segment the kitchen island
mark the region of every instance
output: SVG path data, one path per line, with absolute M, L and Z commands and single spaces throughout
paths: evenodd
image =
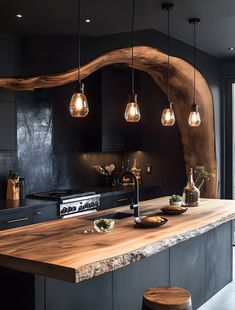
M 189 209 L 186 213 L 179 216 L 164 216 L 169 219 L 167 224 L 158 228 L 144 229 L 136 228 L 132 216 L 116 221 L 114 230 L 107 234 L 84 234 L 83 230 L 92 226 L 94 222 L 86 220 L 85 216 L 49 222 L 0 232 L 0 266 L 21 271 L 27 273 L 35 274 L 35 310 L 71 310 L 75 309 L 130 310 L 141 309 L 141 304 L 143 292 L 147 287 L 162 285 L 177 285 L 188 289 L 192 294 L 193 308 L 196 309 L 223 287 L 232 280 L 232 221 L 235 217 L 235 201 L 225 200 L 202 199 L 199 207 Z M 149 200 L 141 203 L 141 213 L 145 215 L 150 214 L 158 214 L 160 208 L 167 204 L 168 198 L 164 197 L 157 199 Z M 116 208 L 115 211 L 132 212 L 126 207 Z M 104 215 L 112 211 L 107 210 L 100 213 Z

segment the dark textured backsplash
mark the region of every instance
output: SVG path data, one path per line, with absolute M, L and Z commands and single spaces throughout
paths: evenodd
M 52 139 L 52 112 L 49 92 L 47 91 L 38 90 L 33 92 L 22 92 L 17 94 L 17 132 L 18 148 L 17 152 L 18 156 L 18 170 L 19 174 L 25 176 L 27 192 L 47 190 L 53 186 L 53 166 L 52 162 L 53 158 Z

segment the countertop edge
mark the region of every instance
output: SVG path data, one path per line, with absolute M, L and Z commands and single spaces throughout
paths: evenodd
M 177 244 L 203 234 L 225 223 L 235 219 L 235 213 L 233 213 L 216 221 L 180 234 L 169 237 L 149 244 L 143 247 L 127 253 L 117 256 L 108 258 L 108 259 L 85 265 L 79 269 L 75 269 L 75 282 L 78 283 L 82 281 L 87 280 L 105 273 L 113 271 L 126 266 L 139 260 L 149 257 L 158 253 Z

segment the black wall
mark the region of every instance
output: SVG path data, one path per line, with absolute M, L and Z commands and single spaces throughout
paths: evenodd
M 8 76 L 15 75 L 16 71 L 17 64 L 16 60 L 17 50 L 17 41 L 9 36 L 0 35 L 0 75 L 4 76 Z M 0 196 L 5 195 L 6 187 L 6 176 L 11 168 L 17 168 L 17 154 L 16 150 L 10 152 L 4 151 L 6 152 L 0 152 Z M 15 93 L 3 90 L 0 90 L 0 103 L 2 106 L 6 106 L 10 104 L 15 104 L 16 98 Z M 7 136 L 9 132 L 4 132 L 4 135 Z M 12 125 L 15 126 L 15 124 Z

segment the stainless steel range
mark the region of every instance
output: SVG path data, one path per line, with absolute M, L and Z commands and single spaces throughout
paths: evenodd
M 32 194 L 28 196 L 31 198 L 58 201 L 58 216 L 61 218 L 65 218 L 97 212 L 97 209 L 100 205 L 100 194 L 96 194 L 95 192 L 84 192 L 80 190 L 63 190 L 56 190 L 45 192 Z

